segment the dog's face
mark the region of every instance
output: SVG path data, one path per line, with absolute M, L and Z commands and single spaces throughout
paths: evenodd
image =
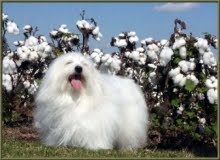
M 87 87 L 88 83 L 95 71 L 95 69 L 91 61 L 90 61 L 85 57 L 77 53 L 69 53 L 67 54 L 62 56 L 56 59 L 55 61 L 49 69 L 49 72 L 54 72 L 52 73 L 47 73 L 51 75 L 50 77 L 53 77 L 54 81 L 56 81 L 56 85 L 61 87 L 60 89 L 64 91 L 64 90 L 68 90 L 76 92 L 80 92 L 82 89 Z M 57 74 L 56 75 L 52 75 L 53 74 Z

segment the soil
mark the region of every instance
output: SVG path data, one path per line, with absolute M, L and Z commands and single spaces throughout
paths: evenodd
M 27 124 L 21 123 L 23 124 L 18 123 L 10 126 L 6 126 L 8 127 L 4 126 L 2 128 L 2 136 L 5 138 L 11 138 L 21 140 L 34 141 L 38 141 L 39 139 L 39 135 L 36 131 L 32 126 L 31 124 L 25 123 Z

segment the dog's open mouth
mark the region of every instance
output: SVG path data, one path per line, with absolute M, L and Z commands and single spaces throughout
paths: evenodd
M 77 74 L 73 73 L 75 74 L 70 75 L 68 79 L 72 87 L 76 90 L 81 90 L 84 80 L 84 78 L 82 74 Z

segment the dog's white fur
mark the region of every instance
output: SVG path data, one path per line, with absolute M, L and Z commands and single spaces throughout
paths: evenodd
M 34 112 L 34 123 L 40 133 L 42 140 L 46 145 L 59 146 L 68 146 L 81 147 L 89 149 L 111 149 L 115 148 L 124 149 L 134 149 L 143 147 L 146 143 L 147 128 L 148 122 L 148 113 L 144 98 L 138 86 L 130 79 L 99 73 L 88 59 L 77 53 L 68 53 L 58 58 L 52 63 L 43 80 L 36 98 L 36 108 Z M 74 90 L 68 80 L 68 76 L 72 74 L 76 65 L 82 66 L 83 70 L 82 74 L 85 79 L 85 83 L 80 91 Z

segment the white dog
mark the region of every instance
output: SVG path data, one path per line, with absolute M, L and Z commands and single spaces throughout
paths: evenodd
M 88 59 L 77 53 L 68 53 L 58 58 L 52 63 L 43 80 L 36 98 L 36 108 L 34 112 L 34 123 L 40 133 L 42 140 L 46 145 L 59 146 L 66 146 L 81 147 L 89 149 L 111 149 L 115 148 L 122 149 L 134 149 L 143 147 L 146 143 L 148 119 L 148 113 L 144 98 L 139 88 L 131 79 L 127 79 L 116 76 L 102 74 L 98 72 L 93 65 Z

